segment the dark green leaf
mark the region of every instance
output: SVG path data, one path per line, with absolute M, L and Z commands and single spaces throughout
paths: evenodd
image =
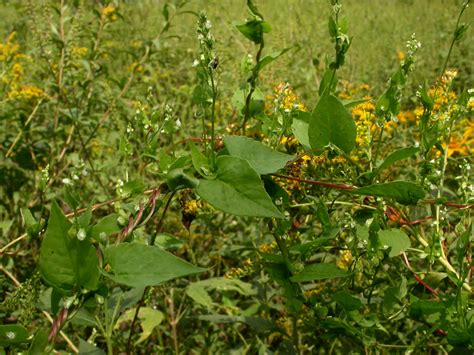
M 291 49 L 290 47 L 270 54 L 262 58 L 257 64 L 257 70 L 259 71 L 263 69 L 266 66 L 277 59 L 282 55 L 289 51 Z
M 350 192 L 360 195 L 367 195 L 392 198 L 398 202 L 405 205 L 416 204 L 418 200 L 424 197 L 425 193 L 423 189 L 418 185 L 410 182 L 400 181 L 395 181 L 391 182 L 371 185 L 359 188 Z
M 91 237 L 98 240 L 105 238 L 113 234 L 118 233 L 121 229 L 120 225 L 118 224 L 117 220 L 119 216 L 116 214 L 111 214 L 101 219 L 97 224 L 92 227 Z
M 316 149 L 326 147 L 331 143 L 348 154 L 355 147 L 356 127 L 353 119 L 340 100 L 331 95 L 326 95 L 321 98 L 313 112 L 309 123 L 308 134 L 311 147 Z
M 376 173 L 378 173 L 382 170 L 390 166 L 396 162 L 402 160 L 406 159 L 412 156 L 418 152 L 420 148 L 413 147 L 409 147 L 407 148 L 403 148 L 396 151 L 390 154 L 375 170 Z
M 105 355 L 105 352 L 99 348 L 95 347 L 94 345 L 87 342 L 80 338 L 79 339 L 79 355 Z
M 22 343 L 27 342 L 28 336 L 28 331 L 23 326 L 16 324 L 9 325 L 0 325 L 0 346 L 9 346 Z
M 201 180 L 196 189 L 196 191 L 202 198 L 221 211 L 240 216 L 253 216 L 282 218 L 283 216 L 273 203 L 271 199 L 266 192 L 259 175 L 250 165 L 246 160 L 232 156 L 222 156 L 217 158 L 217 175 L 215 180 Z
M 388 247 L 390 250 L 389 256 L 394 257 L 399 255 L 406 250 L 411 246 L 410 240 L 406 234 L 399 229 L 393 229 L 389 230 L 382 230 L 378 232 L 378 236 L 380 244 L 384 248 Z
M 307 266 L 299 273 L 290 278 L 292 282 L 301 282 L 319 280 L 326 279 L 330 279 L 349 276 L 347 272 L 338 268 L 335 264 L 323 263 L 318 263 Z
M 205 271 L 205 269 L 197 267 L 165 251 L 158 247 L 145 245 L 136 243 L 123 243 L 118 245 L 110 246 L 105 250 L 105 259 L 111 268 L 111 273 L 105 275 L 118 283 L 137 288 L 149 286 L 155 286 L 172 279 L 198 273 Z
M 362 303 L 359 299 L 352 296 L 351 294 L 346 291 L 341 291 L 337 293 L 336 293 L 334 297 L 334 298 L 338 304 L 342 307 L 348 312 L 360 309 L 362 307 Z
M 49 331 L 48 330 L 44 328 L 40 328 L 35 335 L 30 346 L 28 350 L 28 354 L 30 355 L 43 354 L 45 353 L 45 349 L 49 343 L 48 338 Z
M 284 168 L 287 163 L 294 158 L 294 156 L 282 153 L 274 150 L 253 139 L 241 136 L 229 136 L 224 138 L 224 142 L 231 156 L 232 155 L 247 160 L 251 167 L 258 173 L 262 175 L 274 173 L 283 168 Z

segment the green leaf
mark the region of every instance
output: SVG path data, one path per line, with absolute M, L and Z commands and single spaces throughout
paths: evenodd
M 40 328 L 35 335 L 28 350 L 28 354 L 30 355 L 43 354 L 45 353 L 45 349 L 49 343 L 48 338 L 49 331 L 48 330 L 44 328 Z
M 166 176 L 166 182 L 171 191 L 176 191 L 188 188 L 192 188 L 196 187 L 198 183 L 198 179 L 184 171 L 184 168 L 176 168 L 171 170 L 170 170 Z
M 71 224 L 62 212 L 55 201 L 52 204 L 50 217 L 44 239 L 41 246 L 39 265 L 41 275 L 46 283 L 63 292 L 70 293 L 74 287 L 79 286 L 91 290 L 97 289 L 100 273 L 98 269 L 98 260 L 95 249 L 88 239 L 80 241 L 75 236 L 71 238 L 68 234 Z
M 342 307 L 348 312 L 360 309 L 362 307 L 362 303 L 359 298 L 354 297 L 349 293 L 346 291 L 339 291 L 339 292 L 335 294 L 334 298 L 338 304 Z
M 233 156 L 222 156 L 217 158 L 217 175 L 215 180 L 201 180 L 196 189 L 198 195 L 216 208 L 224 212 L 240 216 L 272 217 L 279 218 L 283 218 L 283 216 L 273 203 L 271 199 L 265 190 L 259 175 L 250 165 L 246 160 Z
M 263 69 L 263 68 L 271 63 L 287 52 L 292 48 L 290 47 L 289 47 L 282 50 L 269 54 L 264 57 L 258 62 L 256 66 L 256 70 L 259 71 Z
M 398 202 L 405 205 L 416 204 L 418 200 L 424 197 L 425 193 L 422 187 L 414 183 L 402 181 L 395 181 L 391 182 L 371 185 L 359 188 L 351 191 L 352 193 L 360 195 L 367 195 L 393 198 Z
M 294 156 L 282 153 L 274 150 L 253 139 L 241 136 L 229 136 L 224 138 L 224 142 L 231 156 L 232 155 L 247 160 L 250 165 L 257 173 L 261 175 L 274 173 L 285 167 L 286 164 L 294 158 Z
M 139 338 L 135 343 L 135 345 L 139 344 L 145 340 L 151 335 L 153 330 L 162 323 L 165 317 L 163 312 L 147 307 L 141 307 L 139 311 L 138 317 L 140 320 L 142 331 Z M 132 321 L 135 315 L 135 309 L 133 308 L 126 311 L 118 320 L 116 324 L 116 328 L 118 328 L 121 322 L 128 321 Z
M 12 324 L 10 325 L 0 325 L 0 346 L 9 346 L 26 342 L 28 341 L 28 331 L 23 326 L 16 324 Z
M 390 248 L 389 256 L 394 257 L 399 255 L 406 250 L 411 246 L 410 240 L 405 233 L 398 229 L 393 229 L 389 230 L 382 230 L 378 232 L 378 236 L 380 244 L 385 248 L 386 247 Z
M 347 272 L 338 268 L 335 264 L 325 263 L 319 263 L 307 266 L 299 273 L 291 277 L 290 280 L 294 282 L 301 282 L 318 280 L 329 279 L 349 276 Z
M 94 239 L 99 240 L 103 237 L 107 237 L 113 234 L 120 232 L 121 228 L 117 221 L 119 216 L 116 214 L 111 214 L 101 219 L 97 224 L 92 227 L 91 237 Z
M 142 193 L 145 188 L 145 185 L 143 181 L 139 179 L 135 179 L 124 184 L 122 188 L 123 194 L 123 196 L 133 196 Z
M 145 245 L 136 243 L 123 243 L 118 245 L 110 246 L 105 250 L 105 259 L 111 268 L 111 273 L 105 275 L 118 283 L 137 288 L 149 286 L 155 286 L 172 279 L 202 272 L 206 270 L 195 266 L 165 251 L 158 247 Z
M 355 146 L 356 128 L 354 121 L 350 114 L 339 99 L 331 95 L 324 95 L 319 101 L 311 116 L 308 130 L 309 140 L 312 148 L 323 148 L 331 144 L 335 145 L 346 153 L 350 153 Z
M 230 291 L 234 291 L 244 296 L 249 296 L 256 295 L 257 291 L 253 288 L 251 284 L 235 279 L 230 279 L 222 277 L 217 277 L 192 283 L 186 290 L 186 294 L 190 297 L 197 303 L 209 309 L 214 305 L 211 298 L 208 293 L 209 290 Z
M 237 29 L 248 39 L 257 44 L 261 44 L 263 41 L 263 33 L 267 33 L 271 31 L 271 26 L 266 22 L 262 20 L 255 18 L 255 19 L 248 21 L 244 24 L 236 25 Z
M 306 149 L 310 148 L 310 143 L 308 133 L 309 124 L 306 122 L 300 119 L 293 119 L 292 126 L 292 130 L 294 135 L 301 145 L 302 144 Z M 304 114 L 309 115 L 308 113 L 304 113 Z
M 329 94 L 335 90 L 337 85 L 337 80 L 338 82 L 336 71 L 333 69 L 328 68 L 323 75 L 323 76 L 320 83 L 319 90 L 319 96 L 323 96 L 323 94 Z M 328 86 L 331 85 L 330 87 Z
M 382 170 L 390 166 L 396 162 L 402 160 L 406 159 L 412 156 L 418 152 L 420 148 L 413 147 L 409 147 L 407 148 L 403 148 L 396 151 L 390 154 L 375 170 L 376 173 L 378 173 Z
M 259 332 L 274 331 L 278 331 L 278 328 L 275 323 L 266 319 L 258 317 L 235 316 L 215 314 L 210 315 L 204 315 L 198 316 L 198 319 L 218 323 L 244 323 L 250 326 L 253 331 Z
M 106 354 L 103 350 L 84 340 L 80 338 L 79 339 L 79 355 L 104 355 Z
M 191 152 L 192 161 L 194 169 L 203 177 L 206 178 L 212 178 L 215 176 L 212 172 L 212 168 L 209 164 L 208 158 L 203 154 L 201 153 L 193 142 L 189 142 L 189 144 Z
M 181 247 L 184 243 L 183 241 L 171 235 L 165 233 L 161 233 L 156 236 L 155 241 L 155 245 L 162 248 L 163 249 L 177 249 Z
M 254 16 L 258 16 L 259 17 L 263 20 L 263 16 L 259 11 L 255 4 L 254 4 L 252 0 L 247 0 L 247 5 L 250 11 Z

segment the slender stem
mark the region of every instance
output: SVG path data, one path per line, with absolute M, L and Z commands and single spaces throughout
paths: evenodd
M 213 74 L 213 68 L 209 68 L 209 73 L 211 81 L 212 95 L 211 119 L 211 139 L 210 143 L 211 159 L 211 165 L 214 169 L 215 167 L 215 159 L 216 161 L 215 152 L 215 118 L 215 111 L 217 95 L 217 91 L 216 89 L 215 82 Z
M 262 53 L 264 46 L 264 41 L 262 37 L 259 49 L 256 55 L 256 63 L 253 69 L 251 78 L 249 79 L 250 85 L 250 90 L 246 98 L 245 106 L 244 111 L 244 118 L 242 128 L 243 135 L 245 135 L 247 122 L 250 118 L 250 109 L 251 99 L 254 92 L 256 88 L 256 81 L 257 81 L 260 68 L 259 64 Z
M 35 115 L 38 109 L 42 102 L 40 99 L 29 116 L 24 126 L 17 135 L 13 142 L 9 148 L 5 156 L 7 159 L 12 153 L 13 149 L 16 145 L 24 132 L 24 131 Z
M 440 75 L 441 76 L 444 74 L 447 68 L 448 64 L 455 42 L 459 40 L 457 34 L 459 26 L 460 20 L 464 12 L 467 8 L 471 0 L 466 0 L 462 6 L 461 10 L 457 19 L 454 32 L 453 34 L 453 38 L 451 42 L 447 56 L 444 63 L 443 68 Z

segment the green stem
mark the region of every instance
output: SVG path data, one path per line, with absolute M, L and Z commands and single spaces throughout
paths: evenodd
M 459 40 L 457 33 L 459 26 L 460 20 L 464 12 L 467 8 L 471 0 L 466 0 L 468 1 L 465 1 L 458 16 L 455 28 L 453 35 L 453 39 L 452 39 L 448 53 L 444 63 L 442 71 L 440 75 L 441 76 L 444 74 L 447 68 L 448 64 L 455 42 Z
M 243 135 L 245 135 L 247 122 L 250 118 L 250 109 L 251 99 L 254 92 L 256 88 L 256 82 L 258 78 L 259 70 L 260 70 L 259 65 L 260 60 L 264 46 L 264 40 L 262 39 L 259 49 L 256 55 L 256 63 L 253 69 L 251 78 L 249 79 L 250 84 L 250 89 L 249 93 L 246 98 L 244 113 L 244 118 L 242 128 Z
M 211 158 L 211 165 L 215 170 L 215 159 L 216 161 L 215 152 L 215 109 L 217 96 L 217 92 L 214 79 L 213 73 L 213 69 L 211 67 L 209 70 L 209 75 L 211 80 L 212 96 L 211 118 L 211 140 L 210 144 Z

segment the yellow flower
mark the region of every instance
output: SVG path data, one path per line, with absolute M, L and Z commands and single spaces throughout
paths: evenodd
M 340 256 L 336 262 L 336 265 L 340 268 L 346 270 L 348 270 L 351 263 L 352 263 L 353 259 L 353 258 L 352 254 L 350 250 L 343 250 L 345 251 L 341 251 Z
M 49 98 L 47 94 L 41 89 L 35 86 L 31 85 L 25 85 L 20 87 L 20 89 L 15 89 L 9 92 L 7 95 L 9 98 L 14 99 L 16 98 L 26 100 L 30 100 L 45 99 Z
M 102 8 L 101 15 L 104 17 L 109 17 L 113 14 L 115 13 L 116 9 L 113 5 L 110 4 Z
M 73 57 L 80 58 L 84 57 L 88 52 L 88 49 L 85 47 L 73 47 L 71 50 L 71 54 Z

